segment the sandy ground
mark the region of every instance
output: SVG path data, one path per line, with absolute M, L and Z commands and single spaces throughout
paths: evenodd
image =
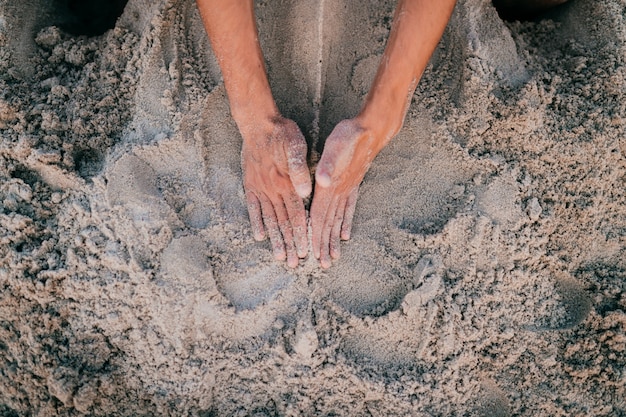
M 253 242 L 243 199 L 239 162 L 240 138 L 230 115 L 220 75 L 193 0 L 130 0 L 114 29 L 93 37 L 72 35 L 62 2 L 0 0 L 0 416 L 140 416 L 626 416 L 626 24 L 625 0 L 578 0 L 533 23 L 503 23 L 488 0 L 461 0 L 416 93 L 403 130 L 375 161 L 362 186 L 351 242 L 343 244 L 343 258 L 325 272 L 310 258 L 293 271 L 273 261 L 268 242 Z M 372 78 L 388 34 L 394 1 L 257 1 L 260 34 L 273 89 L 282 112 L 299 123 L 317 157 L 333 124 L 356 113 Z

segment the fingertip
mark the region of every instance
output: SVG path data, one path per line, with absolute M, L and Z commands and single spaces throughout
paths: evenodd
M 304 198 L 308 197 L 310 194 L 312 190 L 312 185 L 310 181 L 306 182 L 304 182 L 296 185 L 295 187 L 296 193 L 297 193 L 299 197 Z
M 285 261 L 287 258 L 286 253 L 283 251 L 274 251 L 274 256 L 275 260 L 280 261 Z
M 288 260 L 287 264 L 291 269 L 296 268 L 299 264 L 299 258 L 297 257 L 289 257 Z
M 330 248 L 326 247 L 324 251 L 321 254 L 320 259 L 320 263 L 323 269 L 327 269 L 328 268 L 332 265 L 330 252 Z
M 332 263 L 330 259 L 326 257 L 325 257 L 320 260 L 321 267 L 324 269 L 327 269 L 331 267 L 332 265 Z
M 294 234 L 295 245 L 296 247 L 296 251 L 298 258 L 304 258 L 306 257 L 308 253 L 307 236 L 306 231 L 302 233 L 298 231 L 298 232 Z
M 351 231 L 349 230 L 342 230 L 341 235 L 341 239 L 345 241 L 349 240 L 351 236 Z
M 263 241 L 266 237 L 266 235 L 264 231 L 260 231 L 256 230 L 254 231 L 253 232 L 253 237 L 255 241 Z
M 330 174 L 325 171 L 317 171 L 316 176 L 316 183 L 320 186 L 324 188 L 326 188 L 330 186 L 332 180 Z

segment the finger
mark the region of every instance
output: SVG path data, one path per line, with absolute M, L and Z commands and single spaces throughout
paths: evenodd
M 331 233 L 334 223 L 335 214 L 337 210 L 337 203 L 334 199 L 331 204 L 327 213 L 322 232 L 321 240 L 320 255 L 320 261 L 322 268 L 328 268 L 332 265 L 331 261 L 330 252 L 330 237 Z
M 287 262 L 289 267 L 294 268 L 298 265 L 298 257 L 294 243 L 292 226 L 286 209 L 283 201 L 278 201 L 273 205 L 277 216 L 279 228 L 282 235 L 282 239 L 286 250 Z
M 307 153 L 307 148 L 306 141 L 302 135 L 298 130 L 298 135 L 286 142 L 286 151 L 288 166 L 289 176 L 296 193 L 302 198 L 306 198 L 312 192 L 312 183 L 306 159 Z
M 308 252 L 307 241 L 307 230 L 306 213 L 302 199 L 292 193 L 291 195 L 284 199 L 288 217 L 291 223 L 293 232 L 293 238 L 295 243 L 297 254 L 299 258 L 305 258 Z
M 356 204 L 358 197 L 358 193 L 359 189 L 357 186 L 350 194 L 347 201 L 343 218 L 343 223 L 341 229 L 341 239 L 345 240 L 349 240 L 351 235 L 351 231 L 353 219 L 355 212 L 356 208 Z
M 279 229 L 277 217 L 271 202 L 265 195 L 260 196 L 263 220 L 269 236 L 274 256 L 276 260 L 283 261 L 286 257 L 285 247 L 281 233 Z
M 339 203 L 336 210 L 330 235 L 329 242 L 329 252 L 332 259 L 338 259 L 340 256 L 340 234 L 344 217 L 345 210 L 346 204 L 346 199 L 342 199 Z
M 320 259 L 321 251 L 322 231 L 330 203 L 329 192 L 331 191 L 316 187 L 313 200 L 311 207 L 310 214 L 312 233 L 312 243 L 313 253 L 316 259 Z
M 246 192 L 247 206 L 251 224 L 254 239 L 258 241 L 265 239 L 265 233 L 261 211 L 261 205 L 258 199 L 254 193 L 250 192 Z

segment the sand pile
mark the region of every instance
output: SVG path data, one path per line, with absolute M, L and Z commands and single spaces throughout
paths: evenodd
M 626 416 L 626 125 L 626 4 L 620 0 L 577 0 L 532 23 L 503 23 L 488 0 L 461 0 L 416 93 L 403 130 L 376 159 L 362 186 L 351 242 L 343 244 L 343 257 L 325 272 L 310 258 L 294 270 L 273 261 L 269 242 L 253 242 L 244 203 L 239 162 L 240 138 L 230 115 L 219 72 L 193 0 L 130 0 L 113 28 L 80 36 L 85 21 L 71 15 L 62 2 L 3 0 L 0 11 L 0 415 L 387 416 Z M 384 47 L 395 2 L 317 1 L 257 1 L 257 15 L 273 91 L 283 114 L 297 121 L 314 151 L 313 162 L 335 123 L 358 112 Z

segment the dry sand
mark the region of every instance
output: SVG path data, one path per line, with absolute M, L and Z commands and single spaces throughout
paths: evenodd
M 130 0 L 114 29 L 93 37 L 66 34 L 67 15 L 52 1 L 1 0 L 0 17 L 0 416 L 164 416 L 626 416 L 626 62 L 626 3 L 622 0 L 576 0 L 535 22 L 503 23 L 488 0 L 461 0 L 417 91 L 403 130 L 377 158 L 363 184 L 351 242 L 343 244 L 343 258 L 325 272 L 310 257 L 294 270 L 273 261 L 268 242 L 253 243 L 243 199 L 239 162 L 240 138 L 230 115 L 219 72 L 193 0 Z M 316 156 L 335 123 L 356 113 L 368 87 L 388 34 L 394 1 L 257 1 L 261 39 L 275 96 L 283 113 L 299 122 Z

